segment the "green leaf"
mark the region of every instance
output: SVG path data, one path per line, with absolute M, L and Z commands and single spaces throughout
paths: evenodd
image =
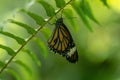
M 21 66 L 23 66 L 24 69 L 31 75 L 32 75 L 32 71 L 29 66 L 26 65 L 26 64 L 19 60 L 15 60 L 17 61 L 13 61 L 15 62 Z
M 107 4 L 107 0 L 101 0 L 105 6 L 109 8 L 109 5 Z
M 80 6 L 84 13 L 92 20 L 98 24 L 100 23 L 95 19 L 95 18 L 93 14 L 90 6 L 87 0 L 82 0 L 80 4 Z
M 40 68 L 41 64 L 39 60 L 35 54 L 28 50 L 24 50 L 26 49 L 22 50 L 27 53 L 36 64 L 37 64 Z
M 68 17 L 65 19 L 68 19 L 70 24 L 73 26 L 76 31 L 78 30 L 78 26 L 76 24 L 76 18 L 75 18 L 71 9 L 66 9 L 64 12 L 65 17 Z
M 11 50 L 11 48 L 0 44 L 0 48 L 1 48 L 7 51 L 8 54 L 12 56 L 16 54 L 12 48 Z
M 21 80 L 19 75 L 15 72 L 16 71 L 11 68 L 9 66 L 6 71 L 7 72 L 15 78 L 15 80 Z
M 27 11 L 23 9 L 19 10 L 23 12 L 24 12 L 30 16 L 31 18 L 35 20 L 35 21 L 38 25 L 42 25 L 45 21 L 42 17 L 34 13 Z
M 50 36 L 51 30 L 49 28 L 45 27 L 41 29 L 41 31 L 46 38 L 46 39 Z
M 40 3 L 44 8 L 45 9 L 48 16 L 52 16 L 55 15 L 55 9 L 51 6 L 53 5 L 51 5 L 46 2 L 42 0 L 38 1 L 38 3 Z
M 33 34 L 35 31 L 35 29 L 34 29 L 28 25 L 14 20 L 10 19 L 9 20 L 10 22 L 20 26 L 26 29 L 29 34 Z
M 56 4 L 57 7 L 60 8 L 64 6 L 65 5 L 65 1 L 63 0 L 55 0 Z
M 38 44 L 41 51 L 44 55 L 44 57 L 47 57 L 48 53 L 48 50 L 43 41 L 39 38 L 35 38 L 34 40 L 36 40 L 34 41 L 38 43 L 36 44 Z
M 4 62 L 0 61 L 0 68 L 1 68 L 6 64 Z
M 0 31 L 1 34 L 5 35 L 14 39 L 20 44 L 21 44 L 21 45 L 25 43 L 25 40 L 19 37 L 15 36 L 15 35 L 8 32 Z
M 81 2 L 75 1 L 74 2 L 73 1 L 71 5 L 78 14 L 82 19 L 84 23 L 90 31 L 93 31 L 91 25 L 90 25 L 88 20 L 87 19 L 87 18 L 84 14 L 82 10 L 79 6 L 80 4 L 79 3 Z

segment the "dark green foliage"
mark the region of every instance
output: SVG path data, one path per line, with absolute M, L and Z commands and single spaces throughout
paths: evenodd
M 37 24 L 40 25 L 41 25 L 45 22 L 43 18 L 42 17 L 37 15 L 37 14 L 27 11 L 23 9 L 19 10 L 23 12 L 24 12 L 29 15 L 32 19 L 34 19 Z
M 9 55 L 14 56 L 16 54 L 12 48 L 11 50 L 11 48 L 0 44 L 0 48 L 5 49 Z
M 38 1 L 38 3 L 39 3 L 43 6 L 45 10 L 47 15 L 50 16 L 56 15 L 55 14 L 55 9 L 51 6 L 53 5 L 51 5 L 46 2 L 42 0 Z
M 25 40 L 17 36 L 15 36 L 15 35 L 8 32 L 2 31 L 0 31 L 1 34 L 5 35 L 14 39 L 20 44 L 21 44 L 21 45 L 25 43 Z
M 74 1 L 71 5 L 78 14 L 82 19 L 84 23 L 88 28 L 90 31 L 93 31 L 91 25 L 90 25 L 88 20 L 87 19 L 87 18 L 84 14 L 84 13 L 80 7 L 80 1 Z
M 92 20 L 98 24 L 100 23 L 95 19 L 95 18 L 92 12 L 90 5 L 87 0 L 82 0 L 80 4 L 80 6 L 84 13 L 85 14 Z
M 6 64 L 4 62 L 0 61 L 0 68 L 4 66 Z
M 19 60 L 18 60 L 14 61 L 14 62 L 21 66 L 27 71 L 29 75 L 32 75 L 32 71 L 31 71 L 30 67 L 23 62 Z
M 19 22 L 11 19 L 9 20 L 12 24 L 13 23 L 20 26 L 21 27 L 25 28 L 29 34 L 33 34 L 35 31 L 35 29 L 34 29 L 30 26 L 26 24 Z
M 12 78 L 13 76 L 15 80 L 21 80 L 21 79 L 18 74 L 14 71 L 15 70 L 9 67 L 8 68 L 6 71 L 8 74 L 12 75 Z
M 27 50 L 22 50 L 25 52 L 29 55 L 36 64 L 37 64 L 40 68 L 41 64 L 37 56 L 29 50 L 25 49 Z
M 107 0 L 101 0 L 105 6 L 109 8 L 109 6 L 107 2 Z
M 60 8 L 64 6 L 65 6 L 65 1 L 63 0 L 55 0 L 56 4 L 57 7 Z

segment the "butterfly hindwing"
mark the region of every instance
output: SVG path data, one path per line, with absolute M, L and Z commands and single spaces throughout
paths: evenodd
M 53 52 L 58 53 L 63 56 L 65 56 L 68 61 L 73 63 L 77 61 L 78 59 L 78 54 L 74 43 L 71 35 L 69 31 L 63 22 L 63 20 L 64 19 L 60 18 L 56 21 L 56 26 L 53 33 L 52 37 L 48 40 L 48 44 L 51 50 L 53 50 Z M 74 49 L 74 52 L 73 50 L 70 54 L 68 53 L 72 50 L 70 49 Z
M 66 56 L 66 58 L 69 62 L 74 63 L 77 61 L 78 61 L 78 54 L 76 48 L 77 47 L 73 47 L 70 51 Z

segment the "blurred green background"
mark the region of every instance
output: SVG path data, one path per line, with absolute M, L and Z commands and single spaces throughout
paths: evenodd
M 111 8 L 107 8 L 100 0 L 89 0 L 90 5 L 92 10 L 95 17 L 100 23 L 100 25 L 99 25 L 92 21 L 88 18 L 92 27 L 94 31 L 92 32 L 91 32 L 87 29 L 85 25 L 79 17 L 73 20 L 78 24 L 76 26 L 77 30 L 69 23 L 71 23 L 69 19 L 64 19 L 66 25 L 67 23 L 67 26 L 70 26 L 69 29 L 72 35 L 79 53 L 79 61 L 75 64 L 70 63 L 67 61 L 62 57 L 61 56 L 49 51 L 49 47 L 45 54 L 41 47 L 40 49 L 38 46 L 38 44 L 33 41 L 29 42 L 29 44 L 25 47 L 29 47 L 33 53 L 37 55 L 40 61 L 40 66 L 36 65 L 31 59 L 25 52 L 20 52 L 16 57 L 16 59 L 22 60 L 24 62 L 32 69 L 31 72 L 33 74 L 28 74 L 25 69 L 20 66 L 13 63 L 11 63 L 12 67 L 16 71 L 15 75 L 16 74 L 22 78 L 19 80 L 120 80 L 120 4 L 119 6 L 120 2 L 119 0 L 108 0 L 108 4 Z M 3 25 L 3 24 L 7 19 L 12 18 L 14 17 L 16 9 L 23 8 L 27 6 L 30 1 L 31 0 L 0 0 L 0 27 L 4 26 L 4 30 L 10 32 L 23 38 L 25 38 L 29 37 L 29 33 L 28 35 L 25 30 L 13 24 L 9 24 Z M 16 43 L 16 42 L 2 35 L 0 35 L 0 44 L 3 44 L 11 47 L 16 50 L 21 46 Z M 32 26 L 36 26 L 35 29 L 37 26 L 33 20 L 31 20 L 28 16 L 24 15 L 21 16 L 18 12 L 16 17 L 15 15 L 16 19 L 25 23 L 27 23 Z M 54 26 L 52 25 L 47 25 L 40 33 L 35 36 L 39 36 L 41 40 L 43 40 L 45 44 L 46 48 L 47 47 L 47 41 L 50 36 L 44 36 L 44 34 L 42 34 L 42 31 L 47 30 L 46 28 L 53 30 Z M 38 3 L 30 8 L 31 11 L 43 16 L 46 18 L 45 11 L 42 11 L 41 6 L 38 6 Z M 15 78 L 10 74 L 8 74 L 5 70 L 0 76 L 0 80 L 15 80 Z M 6 50 L 0 49 L 0 60 L 6 60 L 10 58 L 5 51 Z M 51 0 L 51 2 L 48 0 L 45 1 L 49 1 L 50 4 L 55 5 L 55 1 Z M 73 17 L 78 15 L 75 12 Z M 52 32 L 51 30 L 50 33 Z

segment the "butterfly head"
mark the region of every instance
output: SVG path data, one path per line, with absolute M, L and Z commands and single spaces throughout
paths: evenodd
M 63 18 L 59 18 L 56 22 L 56 24 L 62 24 L 63 22 Z

